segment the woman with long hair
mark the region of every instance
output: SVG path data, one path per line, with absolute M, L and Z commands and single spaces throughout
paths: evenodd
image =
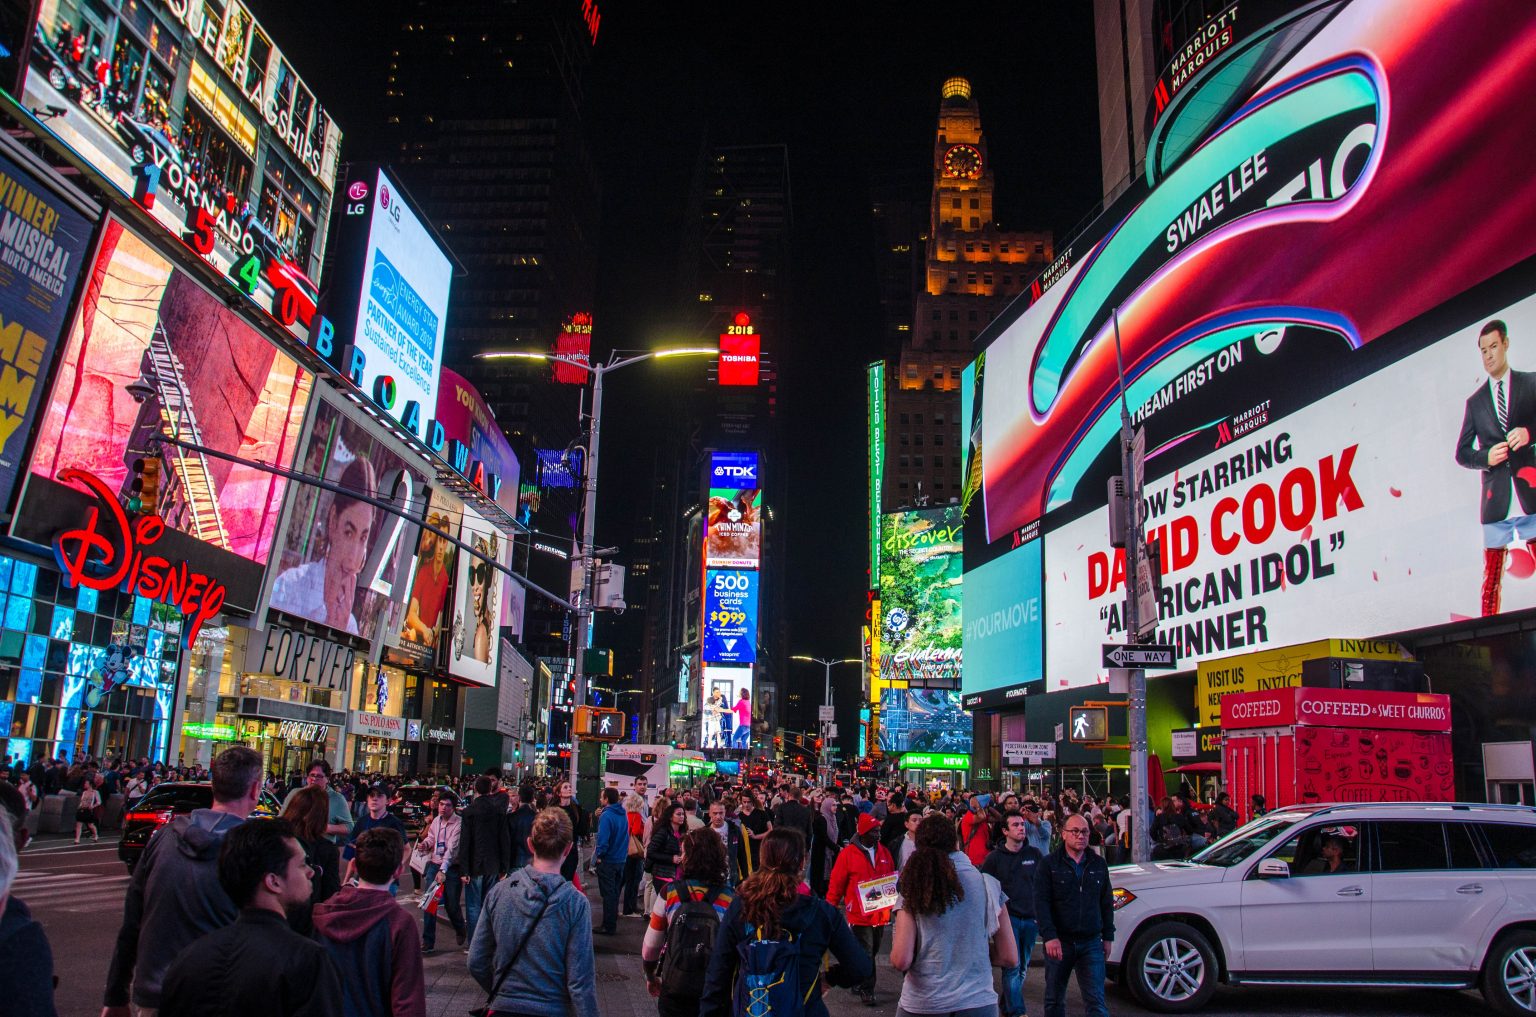
M 977 870 L 965 852 L 958 850 L 955 823 L 941 814 L 929 814 L 918 825 L 915 835 L 916 848 L 898 877 L 900 900 L 892 936 L 891 965 L 906 974 L 896 1016 L 945 1014 L 951 1017 L 995 1017 L 999 1007 L 991 967 L 1017 965 L 1017 948 L 999 881 Z
M 311 898 L 308 904 L 289 915 L 289 925 L 295 931 L 307 936 L 313 932 L 312 910 L 314 905 L 326 900 L 339 891 L 341 867 L 339 847 L 326 836 L 330 805 L 328 792 L 323 786 L 309 785 L 298 789 L 289 796 L 281 817 L 292 825 L 309 864 L 314 870 Z
M 822 997 L 826 986 L 855 987 L 873 974 L 873 963 L 851 931 L 843 915 L 825 900 L 803 893 L 799 874 L 805 862 L 806 847 L 803 835 L 797 830 L 781 828 L 770 831 L 762 842 L 759 868 L 737 887 L 736 898 L 725 913 L 706 977 L 698 1017 L 724 1017 L 733 1011 L 733 993 L 744 1001 L 752 991 L 795 991 L 805 1017 L 829 1017 Z M 775 987 L 757 986 L 742 970 L 744 959 L 757 971 L 761 958 L 786 950 L 793 952 L 793 960 L 781 973 L 783 977 Z M 838 963 L 822 973 L 822 960 L 830 950 Z
M 659 818 L 655 821 L 645 857 L 657 896 L 664 898 L 682 860 L 682 839 L 686 833 L 686 814 L 681 804 L 674 802 L 667 805 Z
M 699 1013 L 702 969 L 695 971 L 687 958 L 672 958 L 663 972 L 663 949 L 668 939 L 670 927 L 684 903 L 709 903 L 722 921 L 736 895 L 728 886 L 728 862 L 722 839 L 710 828 L 691 830 L 682 841 L 683 858 L 675 878 L 665 896 L 658 895 L 643 940 L 641 954 L 649 990 L 657 998 L 659 1017 L 695 1017 Z

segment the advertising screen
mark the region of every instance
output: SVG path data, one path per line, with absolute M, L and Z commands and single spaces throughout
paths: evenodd
M 705 563 L 707 568 L 756 568 L 759 561 L 761 542 L 761 496 L 758 455 L 754 452 L 711 452 Z
M 475 388 L 457 372 L 444 368 L 440 374 L 435 419 L 443 427 L 445 443 L 443 455 L 450 465 L 500 506 L 509 516 L 516 517 L 518 509 L 520 472 L 518 459 L 496 421 L 493 413 Z
M 415 662 L 430 663 L 445 631 L 449 631 L 448 605 L 451 586 L 456 573 L 457 547 L 430 530 L 421 528 L 415 553 L 409 595 L 392 608 L 386 642 L 402 651 Z M 461 500 L 445 492 L 433 489 L 424 521 L 454 537 L 458 537 L 464 509 Z
M 705 749 L 746 749 L 750 746 L 753 711 L 753 668 L 749 666 L 706 666 L 703 670 L 701 747 Z
M 474 550 L 476 554 L 459 554 L 452 636 L 449 654 L 449 671 L 456 676 L 487 686 L 495 685 L 496 673 L 495 651 L 506 576 L 485 559 L 507 565 L 510 557 L 510 542 L 488 522 L 471 509 L 465 507 L 460 540 Z
M 35 412 L 43 397 L 48 374 L 87 256 L 92 224 L 11 160 L 0 155 L 0 511 L 9 506 Z M 20 41 L 25 42 L 25 13 L 23 5 Z
M 1046 676 L 1051 689 L 1101 680 L 1098 643 L 1123 641 L 1123 557 L 1107 546 L 1104 484 L 1119 469 L 1117 329 L 1133 423 L 1145 433 L 1147 531 L 1159 543 L 1163 576 L 1157 639 L 1179 648 L 1179 664 L 1312 640 L 1400 631 L 1532 605 L 1526 537 L 1509 519 L 1533 507 L 1518 421 L 1533 284 L 1530 258 L 1536 254 L 1536 180 L 1507 166 L 1483 168 L 1464 154 L 1518 143 L 1536 127 L 1536 62 L 1515 57 L 1510 47 L 1536 43 L 1536 9 L 1518 4 L 1419 5 L 1403 0 L 1355 0 L 1304 39 L 1286 39 L 1191 145 L 1175 144 L 1164 132 L 1188 129 L 1188 106 L 1173 107 L 1155 129 L 1146 183 L 984 333 L 985 351 L 975 363 L 970 455 L 983 480 L 971 517 L 994 545 L 1033 528 L 1045 542 Z M 1510 406 L 1501 422 L 1479 348 L 1482 325 L 1496 317 L 1507 322 Z M 1446 102 L 1465 88 L 1446 52 L 1502 53 L 1475 102 Z M 1428 256 L 1414 247 L 1429 235 L 1445 238 Z M 1250 40 L 1238 38 L 1220 59 L 1239 58 Z
M 962 577 L 962 526 L 959 505 L 884 514 L 882 520 L 881 591 L 881 646 L 880 678 L 887 681 L 941 682 L 956 688 L 961 679 L 962 639 L 961 589 Z
M 965 573 L 964 583 L 962 644 L 965 664 L 961 689 L 966 696 L 1007 689 L 1040 679 L 1044 673 L 1044 610 L 1042 602 L 1042 542 L 1034 539 L 990 562 Z
M 342 366 L 358 386 L 417 436 L 425 434 L 425 422 L 437 408 L 444 330 L 453 268 L 434 236 L 407 204 L 399 185 L 377 166 L 357 165 L 346 174 L 346 214 L 340 217 L 337 238 L 337 297 L 329 305 L 342 345 L 351 345 Z
M 371 422 L 323 396 L 315 409 L 297 469 L 348 493 L 295 484 L 292 488 L 269 584 L 268 607 L 342 632 L 372 640 L 391 606 L 408 595 L 412 551 L 417 548 L 419 527 L 406 520 L 420 517 L 428 497 L 425 479 L 419 468 L 394 454 Z M 404 513 L 404 517 L 386 512 L 356 496 L 384 501 Z
M 309 326 L 314 311 L 341 138 L 339 130 L 272 38 L 239 2 L 218 5 L 180 1 L 166 4 L 133 3 L 83 6 L 76 3 L 43 2 L 30 49 L 21 102 L 27 109 L 60 112 L 42 119 L 42 125 L 122 193 L 135 199 L 176 238 L 183 240 L 283 324 Z
M 923 689 L 887 689 L 882 691 L 880 705 L 879 746 L 883 754 L 897 754 L 913 751 L 970 753 L 972 749 L 972 716 L 961 708 L 959 692 L 951 690 Z
M 162 474 L 158 510 L 169 527 L 254 563 L 268 562 L 288 481 L 262 470 L 165 444 L 150 445 L 150 436 L 163 432 L 203 447 L 236 451 L 242 458 L 286 468 L 294 463 L 313 378 L 241 319 L 232 309 L 172 265 L 116 220 L 108 220 L 77 318 L 61 351 L 50 402 L 41 417 L 30 466 L 33 476 L 52 479 L 66 467 L 86 470 L 127 495 L 135 459 L 159 456 Z M 19 512 L 13 533 L 36 540 L 28 527 L 49 526 L 49 512 Z
M 758 573 L 754 570 L 710 570 L 705 571 L 704 626 L 702 659 L 708 663 L 747 664 L 755 662 L 758 609 Z

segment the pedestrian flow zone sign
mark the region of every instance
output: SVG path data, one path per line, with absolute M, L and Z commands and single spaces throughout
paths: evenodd
M 1056 757 L 1056 745 L 1052 742 L 1023 742 L 1005 741 L 1002 745 L 1003 756 L 1008 763 L 1018 765 L 1028 760 L 1031 765 L 1038 764 L 1041 760 Z
M 1102 666 L 1106 668 L 1137 668 L 1167 670 L 1177 669 L 1176 647 L 1169 645 L 1144 645 L 1102 644 Z

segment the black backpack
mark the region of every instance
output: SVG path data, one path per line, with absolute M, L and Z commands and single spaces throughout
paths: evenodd
M 719 929 L 719 916 L 711 899 L 714 895 L 705 887 L 705 899 L 695 899 L 694 894 L 697 885 L 678 880 L 676 884 L 682 900 L 669 922 L 661 965 L 660 981 L 663 995 L 697 997 L 701 994 L 706 973 Z

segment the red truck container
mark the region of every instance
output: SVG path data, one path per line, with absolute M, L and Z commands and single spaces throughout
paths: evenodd
M 1295 687 L 1226 695 L 1221 701 L 1224 778 L 1235 808 L 1246 815 L 1252 794 L 1262 794 L 1269 808 L 1320 802 L 1445 801 L 1454 800 L 1449 697 L 1438 694 Z

